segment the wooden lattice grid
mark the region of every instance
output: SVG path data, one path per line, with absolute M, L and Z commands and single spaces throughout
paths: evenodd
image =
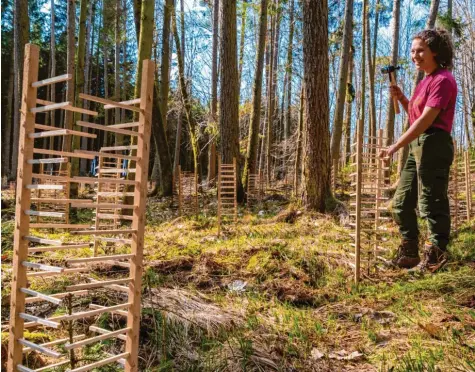
M 146 194 L 153 94 L 154 63 L 148 60 L 143 62 L 141 86 L 141 98 L 123 102 L 116 102 L 80 93 L 80 98 L 104 104 L 105 109 L 118 107 L 138 113 L 138 122 L 110 125 L 106 126 L 78 121 L 78 125 L 130 136 L 136 139 L 136 155 L 112 155 L 115 157 L 135 162 L 135 179 L 126 180 L 101 177 L 85 177 L 56 175 L 52 176 L 33 172 L 33 166 L 46 162 L 32 154 L 59 156 L 47 159 L 49 164 L 65 164 L 72 157 L 92 159 L 101 153 L 79 150 L 67 152 L 34 148 L 34 141 L 38 138 L 75 135 L 96 138 L 95 134 L 56 128 L 35 123 L 35 114 L 61 109 L 97 116 L 97 112 L 72 106 L 69 102 L 57 103 L 37 99 L 37 88 L 72 79 L 71 75 L 63 75 L 38 82 L 39 47 L 28 43 L 25 48 L 17 185 L 12 282 L 7 370 L 29 372 L 34 371 L 23 363 L 25 352 L 35 351 L 57 360 L 48 367 L 69 366 L 71 372 L 88 371 L 112 363 L 121 363 L 127 371 L 138 371 L 138 350 Z M 46 179 L 96 185 L 107 184 L 122 184 L 133 188 L 133 205 L 104 203 L 98 199 L 67 199 L 71 207 L 92 209 L 103 208 L 130 208 L 133 212 L 132 226 L 128 229 L 99 230 L 91 223 L 57 223 L 31 222 L 32 190 L 63 190 L 65 185 L 33 182 Z M 124 340 L 126 345 L 118 345 L 123 351 L 88 364 L 77 366 L 69 352 L 106 339 Z M 118 330 L 107 330 L 94 326 L 89 327 L 90 332 L 99 333 L 99 336 L 83 339 L 84 335 L 73 336 L 72 321 L 98 316 L 113 313 L 128 319 L 126 327 Z M 86 295 L 90 292 L 99 289 L 126 292 L 128 296 L 127 302 L 105 307 L 98 304 L 90 304 L 90 310 L 76 312 L 72 306 L 73 298 Z M 83 275 L 91 270 L 91 263 L 120 261 L 129 272 L 126 277 L 98 281 Z M 63 330 L 66 326 L 69 336 L 44 344 L 36 344 L 25 339 L 24 331 L 39 326 Z M 85 236 L 94 238 L 101 236 L 120 245 L 123 250 L 122 254 L 94 256 L 92 250 L 94 240 L 83 241 Z M 29 314 L 29 303 L 48 302 L 60 307 L 65 307 L 66 314 L 45 318 Z M 65 291 L 46 295 L 29 288 L 32 281 L 39 278 L 59 279 L 58 285 L 53 288 Z M 45 264 L 43 255 L 53 254 L 57 251 L 77 252 L 78 249 L 90 249 L 88 257 L 65 256 L 61 265 Z M 37 233 L 43 229 L 70 230 L 70 235 L 80 237 L 76 242 L 45 238 Z M 76 282 L 86 280 L 84 284 L 63 285 L 71 280 L 62 277 L 73 274 Z
M 257 173 L 255 174 L 249 174 L 248 180 L 247 191 L 247 206 L 250 207 L 261 203 L 264 195 L 264 180 L 262 174 Z
M 379 262 L 387 260 L 382 256 L 390 251 L 385 245 L 383 237 L 390 232 L 386 222 L 391 220 L 387 206 L 389 199 L 384 192 L 389 189 L 388 168 L 384 160 L 379 158 L 379 153 L 384 147 L 384 140 L 381 129 L 376 137 L 365 136 L 351 145 L 352 153 L 350 157 L 352 162 L 350 165 L 352 170 L 350 174 L 352 191 L 350 195 L 350 225 L 352 230 L 351 235 L 355 242 L 351 244 L 355 251 L 351 255 L 354 259 L 354 263 L 348 263 L 355 271 L 355 281 L 359 283 L 362 265 L 366 265 L 365 270 L 369 275 Z
M 237 223 L 237 165 L 235 157 L 232 164 L 222 164 L 220 157 L 218 159 L 218 237 L 220 234 L 223 222 L 227 219 L 231 219 Z
M 179 215 L 194 215 L 198 214 L 199 207 L 198 190 L 198 176 L 196 172 L 181 171 L 181 165 L 178 168 L 178 205 Z

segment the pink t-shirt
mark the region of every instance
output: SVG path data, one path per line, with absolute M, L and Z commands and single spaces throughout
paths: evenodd
M 440 68 L 426 76 L 417 86 L 413 96 L 409 102 L 409 119 L 411 125 L 421 116 L 425 107 L 439 108 L 441 111 L 434 121 L 431 127 L 435 127 L 440 128 L 450 133 L 452 128 L 454 117 L 457 93 L 457 84 L 452 74 L 448 69 Z

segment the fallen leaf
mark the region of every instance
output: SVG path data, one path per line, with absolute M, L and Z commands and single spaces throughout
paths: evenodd
M 432 337 L 436 339 L 440 339 L 440 335 L 442 331 L 442 330 L 439 326 L 432 324 L 428 323 L 426 324 L 418 323 L 418 326 L 424 330 Z
M 317 360 L 318 360 L 324 357 L 324 353 L 323 353 L 319 350 L 315 348 L 313 348 L 311 352 L 311 355 L 312 359 Z

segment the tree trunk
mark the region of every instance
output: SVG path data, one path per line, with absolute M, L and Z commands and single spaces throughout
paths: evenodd
M 398 62 L 399 37 L 400 21 L 400 12 L 401 0 L 393 0 L 393 13 L 392 17 L 394 22 L 392 32 L 392 49 L 390 65 L 396 66 Z M 384 136 L 386 139 L 386 146 L 390 146 L 394 140 L 394 130 L 395 114 L 393 100 L 390 95 L 387 102 L 387 117 L 385 131 Z
M 199 161 L 198 163 L 199 152 L 197 136 L 197 126 L 195 121 L 191 114 L 191 103 L 186 86 L 185 77 L 183 55 L 180 42 L 180 38 L 178 34 L 176 19 L 176 13 L 174 10 L 171 15 L 172 19 L 172 30 L 175 41 L 175 46 L 177 55 L 178 65 L 179 84 L 182 101 L 185 112 L 186 120 L 188 124 L 190 139 L 193 155 L 194 170 L 199 176 Z
M 50 48 L 50 77 L 56 76 L 56 56 L 55 51 L 56 51 L 55 28 L 55 7 L 54 0 L 51 0 L 50 4 L 51 20 L 51 25 Z M 56 102 L 56 89 L 55 84 L 51 86 L 49 101 Z M 55 121 L 55 117 L 56 110 L 51 110 L 50 117 L 51 125 L 54 126 L 56 125 Z M 54 137 L 50 137 L 50 148 L 53 149 L 53 146 L 51 146 L 54 142 Z
M 68 15 L 67 22 L 67 73 L 72 75 L 72 79 L 67 81 L 66 86 L 66 99 L 70 102 L 74 102 L 75 92 L 74 93 L 75 83 L 75 12 L 75 0 L 67 0 L 67 11 Z M 64 128 L 69 129 L 73 128 L 74 113 L 72 111 L 66 110 L 64 117 L 65 119 Z M 70 152 L 72 143 L 71 136 L 66 136 L 63 140 L 63 151 Z M 72 187 L 75 184 L 71 184 Z
M 217 132 L 217 125 L 218 121 L 217 114 L 217 97 L 218 75 L 218 45 L 219 23 L 219 0 L 214 0 L 213 13 L 213 28 L 212 51 L 212 69 L 211 74 L 212 78 L 211 97 L 211 105 L 210 120 L 216 132 Z M 217 159 L 216 148 L 216 138 L 217 134 L 213 132 L 210 146 L 209 155 L 208 178 L 208 184 L 213 186 L 216 176 Z
M 354 48 L 352 46 L 350 50 L 349 70 L 346 89 L 346 112 L 344 124 L 344 134 L 345 136 L 344 147 L 345 165 L 349 162 L 350 158 L 351 148 L 351 131 L 352 111 L 352 107 L 355 96 L 355 90 L 353 85 L 354 57 Z M 353 36 L 351 32 L 350 38 L 353 39 Z
M 305 111 L 306 116 L 305 137 L 306 135 L 303 164 L 303 205 L 308 209 L 325 212 L 325 199 L 330 195 L 330 171 L 331 167 L 329 121 L 329 72 L 328 49 L 328 6 L 327 1 L 303 0 L 303 58 L 305 93 L 306 100 Z
M 370 119 L 370 137 L 377 137 L 376 112 L 375 91 L 375 79 L 373 61 L 371 54 L 371 35 L 369 18 L 367 15 L 366 20 L 366 31 L 367 29 L 366 45 L 368 76 L 370 95 L 369 107 Z M 376 138 L 371 138 L 371 143 L 376 145 Z M 375 148 L 371 148 L 371 153 L 375 154 Z M 376 28 L 375 31 L 376 34 Z
M 166 131 L 167 125 L 168 99 L 169 89 L 169 71 L 170 67 L 169 63 L 170 57 L 170 31 L 171 13 L 173 9 L 173 0 L 166 0 L 164 4 L 163 30 L 162 37 L 162 45 L 160 73 L 160 95 L 159 93 L 160 111 L 162 116 L 161 120 Z
M 240 45 L 239 52 L 239 74 L 238 72 L 239 80 L 239 87 L 242 77 L 242 73 L 244 58 L 245 37 L 247 9 L 247 0 L 243 0 L 242 4 L 241 21 Z
M 134 19 L 135 24 L 136 38 L 138 44 L 140 39 L 141 26 L 141 22 L 142 4 L 143 0 L 133 0 L 133 3 Z
M 439 6 L 440 0 L 432 0 L 428 19 L 426 24 L 426 28 L 430 29 L 434 28 Z M 399 177 L 406 161 L 408 154 L 409 148 L 410 147 L 406 146 L 399 151 L 398 158 L 398 169 L 397 173 Z M 413 85 L 413 89 L 411 95 L 413 94 L 417 86 L 424 76 L 424 74 L 421 70 L 420 72 L 416 74 Z M 403 134 L 409 127 L 409 117 L 407 115 L 403 130 Z M 387 145 L 391 145 L 392 141 L 387 144 Z M 391 104 L 392 107 L 392 101 Z
M 8 88 L 7 99 L 7 106 L 5 109 L 5 120 L 4 133 L 2 136 L 2 176 L 11 177 L 11 157 L 12 125 L 12 110 L 13 100 L 14 72 L 14 67 L 12 63 L 10 68 Z M 13 62 L 13 56 L 12 54 L 11 62 Z
M 286 140 L 290 139 L 291 131 L 291 112 L 292 90 L 292 85 L 293 63 L 293 46 L 294 24 L 294 0 L 290 0 L 289 36 L 288 44 L 287 57 L 287 98 L 285 126 L 284 131 Z
M 353 21 L 353 0 L 346 0 L 345 14 L 342 49 L 341 50 L 341 56 L 339 70 L 337 103 L 336 101 L 333 125 L 333 133 L 331 145 L 331 151 L 334 169 L 337 170 L 340 153 L 340 149 L 343 123 L 343 117 L 345 102 L 345 97 L 347 84 L 348 66 L 350 51 L 352 37 L 351 37 Z
M 120 76 L 120 50 L 121 46 L 120 39 L 120 28 L 121 6 L 121 0 L 116 0 L 115 8 L 116 12 L 115 17 L 115 34 L 114 63 L 114 100 L 120 101 L 121 99 L 120 88 L 123 83 L 121 85 Z M 121 112 L 120 108 L 115 108 L 114 119 L 114 123 L 121 123 Z M 123 134 L 115 134 L 115 145 L 122 145 L 123 141 Z
M 266 40 L 267 12 L 267 0 L 261 0 L 261 5 L 259 25 L 259 36 L 256 63 L 255 77 L 253 91 L 253 104 L 249 129 L 247 153 L 243 174 L 243 187 L 246 189 L 249 175 L 257 173 L 257 160 L 259 140 L 259 130 L 261 113 L 263 69 L 264 61 L 264 56 Z
M 15 0 L 14 5 L 14 38 L 13 42 L 14 46 L 14 89 L 13 114 L 13 135 L 12 158 L 12 162 L 11 177 L 16 179 L 17 175 L 18 159 L 18 155 L 20 120 L 20 108 L 21 100 L 22 80 L 24 51 L 25 45 L 29 39 L 29 25 L 28 0 Z
M 239 130 L 239 86 L 237 56 L 236 0 L 223 0 L 220 5 L 220 94 L 219 116 L 220 138 L 220 155 L 223 164 L 232 164 L 235 157 L 237 166 L 238 199 L 243 200 L 243 190 L 240 176 L 240 167 Z
M 304 107 L 305 103 L 304 94 L 304 86 L 302 85 L 300 96 L 300 103 L 298 123 L 298 129 L 296 149 L 296 154 L 294 170 L 294 189 L 295 195 L 299 195 L 299 191 L 300 185 L 302 156 L 304 121 Z

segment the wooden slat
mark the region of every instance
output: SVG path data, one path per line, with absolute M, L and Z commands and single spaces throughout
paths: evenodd
M 51 276 L 64 275 L 73 274 L 81 272 L 86 272 L 90 270 L 90 268 L 88 267 L 80 267 L 78 268 L 70 268 L 64 269 L 63 273 L 55 272 L 44 272 L 46 271 L 38 272 L 28 272 L 27 275 L 28 278 L 33 277 L 47 277 Z
M 59 328 L 60 327 L 60 323 L 53 321 L 49 319 L 42 318 L 28 314 L 24 313 L 20 313 L 20 317 L 25 320 L 30 321 L 49 327 L 55 328 Z
M 69 259 L 67 261 L 68 264 L 86 263 L 93 262 L 100 262 L 117 260 L 124 259 L 129 259 L 133 257 L 135 255 L 131 254 L 119 254 L 121 255 L 100 256 L 83 258 Z
M 109 333 L 105 333 L 101 335 L 93 337 L 83 340 L 72 343 L 68 343 L 64 345 L 65 350 L 70 350 L 74 349 L 93 343 L 108 339 L 113 338 L 119 335 L 123 335 L 128 332 L 132 328 L 124 328 L 116 331 L 112 331 Z
M 75 313 L 71 315 L 67 315 L 58 317 L 57 319 L 59 319 L 63 321 L 68 321 L 78 319 L 85 318 L 98 315 L 105 313 L 110 312 L 117 310 L 127 309 L 130 305 L 131 304 L 127 303 L 125 304 L 117 305 L 103 308 L 99 309 L 92 310 Z
M 130 354 L 129 352 L 125 352 L 102 360 L 91 364 L 73 369 L 69 369 L 65 372 L 85 372 L 94 369 L 98 367 L 118 361 L 119 359 L 128 358 Z
M 38 81 L 31 84 L 33 88 L 34 87 L 37 88 L 48 85 L 66 81 L 71 80 L 73 75 L 71 74 L 62 74 L 64 75 L 59 75 L 54 77 Z
M 139 104 L 141 101 L 140 97 L 135 99 L 133 99 L 119 102 L 120 104 L 129 105 Z M 104 109 L 111 109 L 116 107 L 116 105 L 105 104 Z
M 68 158 L 44 158 L 42 159 L 30 159 L 27 161 L 29 165 L 30 164 L 47 164 L 64 163 L 68 163 Z
M 89 331 L 98 333 L 103 334 L 108 334 L 112 333 L 112 331 L 95 326 L 90 326 L 89 329 Z M 127 339 L 125 335 L 121 334 L 117 334 L 119 335 L 114 335 L 114 337 L 125 341 Z M 126 313 L 125 316 L 127 315 Z
M 70 364 L 70 360 L 63 360 L 63 361 L 49 365 L 36 369 L 35 368 L 35 372 L 40 372 L 49 370 L 53 370 L 57 367 L 64 366 L 62 365 Z
M 119 124 L 108 125 L 109 128 L 115 128 L 119 129 L 126 128 L 132 128 L 137 127 L 139 126 L 139 122 L 131 122 L 127 123 L 123 123 Z
M 35 370 L 31 369 L 20 364 L 18 364 L 17 366 L 16 364 L 16 369 L 20 372 L 35 372 Z
M 34 296 L 46 301 L 50 302 L 54 304 L 59 305 L 62 303 L 62 300 L 58 298 L 55 298 L 51 296 L 26 288 L 22 288 L 20 289 L 23 293 L 28 294 Z
M 109 178 L 99 177 L 93 178 L 95 177 L 82 177 L 76 176 L 71 179 L 72 182 L 86 183 L 91 184 L 99 183 L 106 184 L 120 184 L 137 186 L 139 184 L 138 181 Z
M 51 346 L 53 346 L 68 342 L 69 340 L 69 338 L 63 338 L 61 339 L 57 339 L 53 341 L 41 344 L 40 346 L 46 347 Z M 84 338 L 86 336 L 83 334 L 81 335 L 73 336 L 73 340 L 79 340 Z M 24 353 L 27 352 L 32 351 L 32 349 L 27 347 L 22 349 Z
M 94 159 L 95 157 L 94 155 L 85 153 L 69 152 L 58 151 L 54 150 L 43 149 L 33 148 L 33 153 L 37 154 L 50 155 L 54 155 L 66 157 L 72 157 L 88 159 Z
M 31 109 L 30 112 L 35 114 L 38 113 L 46 112 L 54 110 L 63 108 L 67 106 L 69 106 L 72 104 L 69 102 L 62 102 L 60 103 L 52 103 L 54 104 L 47 105 L 40 107 L 36 107 Z
M 104 131 L 133 136 L 138 136 L 138 132 L 127 130 L 126 129 L 110 128 L 109 126 L 101 125 L 83 121 L 77 121 L 77 125 L 88 128 L 101 130 Z
M 82 93 L 79 93 L 79 98 L 104 104 L 104 105 L 108 105 L 112 106 L 109 108 L 114 108 L 116 107 L 141 113 L 141 109 L 136 107 L 125 104 L 119 103 L 121 102 L 116 102 L 111 100 Z
M 85 224 L 70 224 L 50 223 L 30 223 L 30 228 L 35 229 L 83 229 L 91 227 L 89 226 L 91 225 Z
M 79 290 L 81 291 L 66 292 L 62 293 L 58 293 L 49 295 L 49 297 L 57 299 L 60 299 L 70 295 L 77 296 L 86 295 L 90 292 L 87 290 Z M 33 303 L 45 301 L 42 297 L 38 296 L 34 296 L 36 297 L 29 297 L 25 299 L 25 303 Z
M 119 154 L 111 153 L 106 153 L 93 151 L 83 150 L 75 150 L 75 152 L 83 154 L 91 154 L 95 156 L 99 156 L 108 158 L 123 159 L 129 160 L 136 161 L 140 160 L 140 158 L 136 156 L 131 156 Z
M 130 278 L 126 278 L 124 279 L 116 279 L 107 281 L 103 281 L 92 283 L 87 283 L 68 286 L 67 285 L 66 290 L 71 291 L 75 290 L 88 289 L 104 287 L 108 285 L 115 284 L 123 284 L 128 283 L 130 282 Z
M 129 229 L 123 230 L 119 229 L 116 229 L 112 230 L 97 230 L 77 231 L 71 232 L 72 235 L 98 235 L 117 234 L 130 234 L 137 233 L 137 230 L 133 229 Z
M 102 147 L 100 150 L 101 152 L 106 151 L 115 151 L 132 150 L 137 150 L 138 147 L 135 145 L 132 145 L 128 146 L 118 146 L 106 147 Z
M 39 237 L 27 235 L 28 236 L 23 236 L 22 238 L 27 241 L 43 244 L 56 245 L 63 245 L 63 242 L 59 240 L 46 239 L 46 238 Z
M 22 265 L 29 268 L 42 270 L 44 271 L 62 273 L 65 269 L 62 267 L 53 266 L 44 264 L 31 262 L 27 261 L 22 261 Z
M 44 211 L 25 210 L 24 213 L 30 216 L 34 216 L 47 217 L 61 218 L 64 217 L 65 213 L 60 212 Z
M 94 116 L 98 116 L 98 112 L 81 108 L 70 105 L 63 107 L 64 110 L 81 113 L 82 114 Z M 54 104 L 54 102 L 38 99 L 37 98 L 36 102 L 43 105 L 49 105 Z
M 31 203 L 41 203 L 62 204 L 67 204 L 84 203 L 93 202 L 93 200 L 91 199 L 64 199 L 44 198 L 31 198 Z
M 31 253 L 36 252 L 40 252 L 55 251 L 59 250 L 78 249 L 89 248 L 91 247 L 91 243 L 86 243 L 84 244 L 80 244 L 64 245 L 54 246 L 38 247 L 34 247 L 28 248 L 28 252 Z
M 21 337 L 18 341 L 23 345 L 31 348 L 31 349 L 46 355 L 54 358 L 58 358 L 61 357 L 61 353 L 52 350 L 42 346 L 26 340 L 22 338 Z
M 60 129 L 56 130 L 52 130 L 40 132 L 32 133 L 28 134 L 28 137 L 33 139 L 40 138 L 56 136 L 60 136 L 73 135 L 83 137 L 92 138 L 96 139 L 98 135 L 85 132 L 76 131 L 67 129 Z

